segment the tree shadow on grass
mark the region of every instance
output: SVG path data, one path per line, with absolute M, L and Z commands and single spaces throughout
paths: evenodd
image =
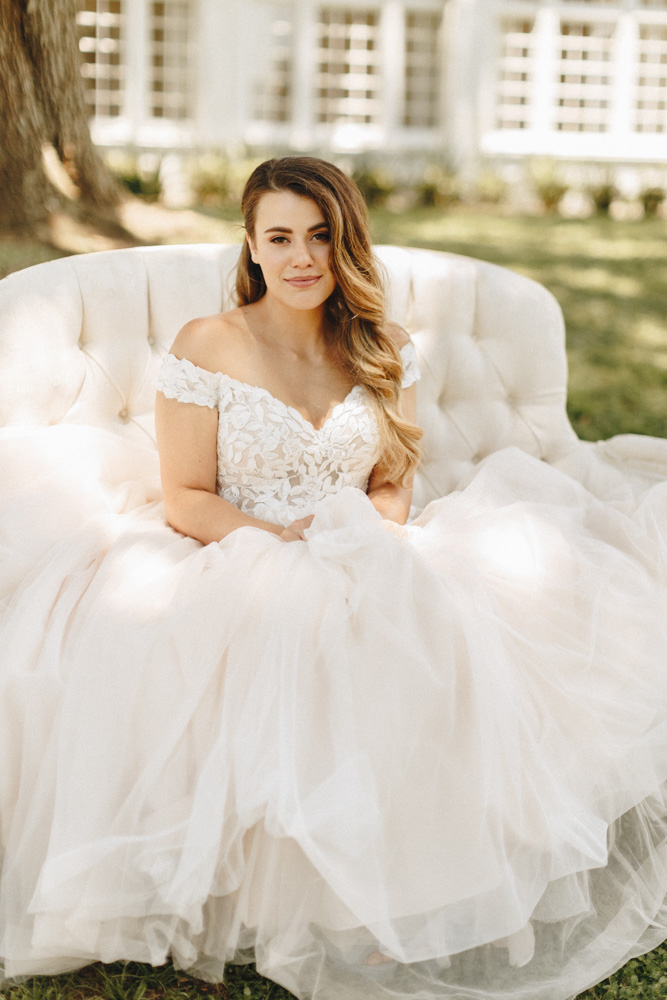
M 557 217 L 525 217 L 505 216 L 473 210 L 449 212 L 438 209 L 418 209 L 398 215 L 377 210 L 371 214 L 375 241 L 451 252 L 489 261 L 537 280 L 552 292 L 563 310 L 566 325 L 569 366 L 568 414 L 579 436 L 593 441 L 620 433 L 635 433 L 667 436 L 667 240 L 667 223 L 661 219 L 619 224 L 607 218 L 568 221 Z
M 226 966 L 224 983 L 210 984 L 188 976 L 168 963 L 158 967 L 136 962 L 119 962 L 104 964 L 97 962 L 78 971 L 57 976 L 35 976 L 23 983 L 0 990 L 0 1000 L 194 1000 L 201 997 L 223 1000 L 294 1000 L 292 994 L 256 972 L 254 965 L 230 965 Z

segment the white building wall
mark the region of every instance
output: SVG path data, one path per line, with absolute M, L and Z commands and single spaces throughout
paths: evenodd
M 474 171 L 481 157 L 517 158 L 534 155 L 599 162 L 667 162 L 667 0 L 100 0 L 79 0 L 81 43 L 95 142 L 108 145 L 167 150 L 219 149 L 234 152 L 243 146 L 327 152 L 383 151 L 407 157 L 412 151 L 447 157 L 465 171 Z
M 232 148 L 242 140 L 244 106 L 246 85 L 243 52 L 238 40 L 243 31 L 243 4 L 237 0 L 212 3 L 199 0 L 197 32 L 198 36 L 196 105 L 193 111 L 196 122 L 196 146 L 206 148 L 226 147 Z
M 567 0 L 551 0 L 539 3 L 522 0 L 496 0 L 497 16 L 493 21 L 501 50 L 499 69 L 502 73 L 502 48 L 509 38 L 517 52 L 523 43 L 525 55 L 513 57 L 516 70 L 527 76 L 527 82 L 517 81 L 517 89 L 524 88 L 526 120 L 513 128 L 497 120 L 481 137 L 481 152 L 491 156 L 515 156 L 538 155 L 567 159 L 606 162 L 667 162 L 667 0 L 600 0 L 596 3 Z M 651 119 L 651 130 L 638 131 L 638 113 L 644 95 L 653 105 L 646 114 Z M 505 104 L 499 108 L 501 118 L 508 109 L 507 94 Z M 513 60 L 505 56 L 506 66 Z

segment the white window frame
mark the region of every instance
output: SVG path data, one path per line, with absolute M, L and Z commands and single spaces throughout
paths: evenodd
M 523 129 L 505 129 L 489 126 L 483 130 L 480 139 L 481 153 L 494 156 L 547 156 L 556 158 L 621 162 L 658 162 L 667 160 L 667 133 L 639 132 L 635 128 L 638 93 L 637 83 L 641 69 L 638 59 L 639 24 L 667 25 L 667 5 L 664 10 L 640 6 L 640 0 L 617 0 L 616 4 L 581 0 L 552 0 L 548 3 L 532 0 L 494 0 L 496 31 L 503 17 L 535 16 L 535 74 L 531 104 L 533 111 L 531 127 Z M 558 45 L 561 21 L 614 22 L 609 75 L 607 127 L 603 133 L 557 130 L 557 78 L 559 62 Z

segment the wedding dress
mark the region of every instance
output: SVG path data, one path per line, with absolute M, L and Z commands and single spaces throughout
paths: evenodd
M 305 542 L 284 543 L 271 533 L 247 526 L 206 547 L 170 529 L 163 516 L 155 452 L 98 429 L 65 426 L 0 433 L 0 979 L 68 970 L 95 960 L 173 961 L 196 976 L 219 981 L 226 962 L 256 959 L 258 969 L 302 998 L 385 997 L 566 1000 L 667 938 L 667 485 L 599 501 L 571 478 L 511 447 L 486 458 L 466 487 L 432 503 L 406 526 L 404 538 L 388 533 L 364 492 L 379 449 L 378 428 L 363 387 L 354 387 L 319 429 L 266 391 L 168 356 L 157 385 L 167 397 L 219 409 L 218 493 L 245 511 L 277 524 L 315 513 Z M 410 344 L 403 351 L 405 385 L 418 377 Z M 364 962 L 377 949 L 395 961 L 374 970 Z

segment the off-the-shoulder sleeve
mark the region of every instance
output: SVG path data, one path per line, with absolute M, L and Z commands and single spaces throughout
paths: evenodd
M 218 407 L 219 397 L 219 375 L 201 368 L 186 359 L 179 359 L 169 353 L 165 358 L 156 380 L 155 387 L 168 398 L 176 399 L 181 402 L 191 403 L 212 408 Z
M 412 341 L 408 341 L 400 350 L 400 353 L 403 364 L 403 369 L 402 388 L 407 388 L 413 384 L 421 378 L 414 346 Z

